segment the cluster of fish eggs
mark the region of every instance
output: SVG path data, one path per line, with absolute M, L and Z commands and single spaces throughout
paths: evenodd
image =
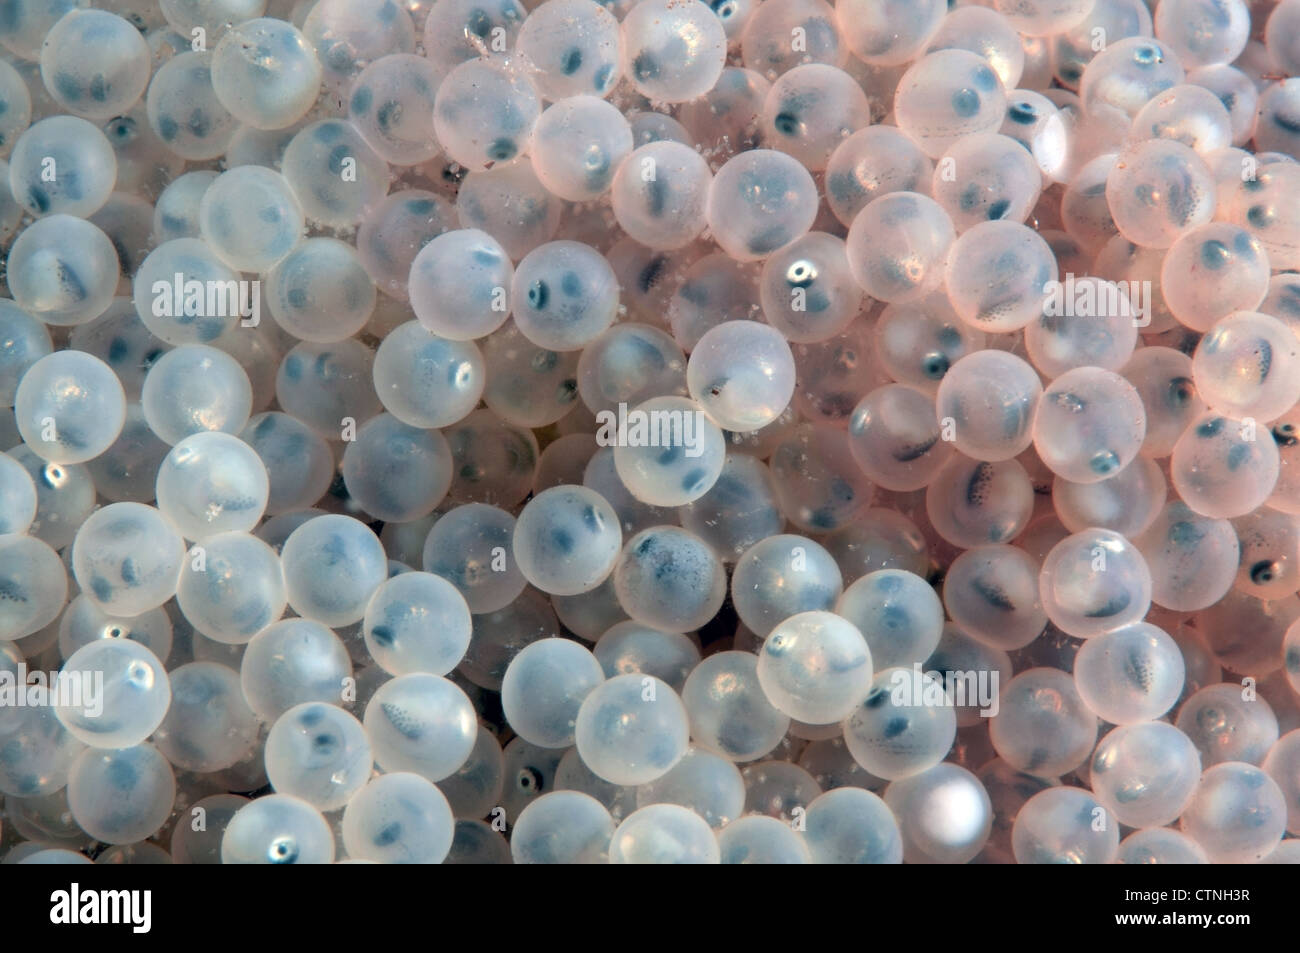
M 1300 0 L 263 0 L 9 0 L 0 23 L 0 230 L 8 295 L 0 304 L 0 863 L 1111 863 L 1300 862 L 1300 77 Z

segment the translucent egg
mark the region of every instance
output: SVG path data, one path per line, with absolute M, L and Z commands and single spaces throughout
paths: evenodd
M 637 91 L 651 100 L 672 103 L 686 102 L 704 94 L 714 86 L 722 71 L 726 59 L 727 39 L 723 25 L 712 9 L 697 0 L 674 2 L 667 0 L 647 0 L 632 8 L 622 20 L 623 71 Z
M 248 422 L 252 401 L 251 383 L 239 362 L 224 352 L 206 345 L 185 345 L 167 352 L 152 365 L 145 379 L 141 395 L 142 408 L 150 427 L 165 442 L 176 445 L 193 436 L 210 433 L 235 434 Z
M 72 767 L 68 784 L 68 805 L 73 817 L 79 826 L 97 840 L 112 844 L 131 844 L 149 837 L 164 824 L 171 812 L 176 795 L 176 783 L 172 768 L 154 746 L 142 743 L 113 750 L 88 749 L 82 753 Z
M 622 73 L 620 28 L 614 14 L 593 0 L 550 0 L 535 7 L 520 27 L 515 49 L 535 68 L 536 82 L 542 95 L 552 101 L 583 94 L 605 96 L 612 92 Z
M 733 763 L 720 755 L 704 748 L 692 746 L 678 763 L 665 775 L 637 788 L 637 803 L 640 808 L 655 804 L 676 804 L 688 808 L 701 817 L 716 831 L 744 813 L 745 787 L 741 773 Z
M 380 414 L 362 425 L 344 452 L 341 470 L 348 491 L 358 507 L 376 519 L 395 522 L 406 522 L 428 514 L 441 502 L 451 485 L 453 465 L 452 453 L 445 437 L 438 431 L 411 427 L 389 414 Z
M 248 757 L 254 751 L 259 729 L 258 719 L 243 695 L 239 675 L 231 668 L 212 661 L 195 661 L 176 667 L 168 675 L 172 700 L 165 717 L 153 735 L 153 742 L 172 765 L 185 771 L 205 773 L 227 769 Z
M 324 120 L 305 127 L 290 140 L 282 160 L 283 173 L 309 220 L 328 227 L 343 228 L 355 225 L 384 197 L 388 183 L 388 166 L 367 144 L 358 131 L 344 120 Z
M 692 396 L 716 424 L 728 430 L 739 431 L 757 430 L 776 419 L 788 404 L 795 387 L 795 365 L 788 344 L 779 332 L 753 321 L 730 321 L 717 325 L 704 334 L 694 348 L 687 366 L 687 383 Z M 736 355 L 744 355 L 745 364 L 737 366 Z
M 784 534 L 768 537 L 754 544 L 737 561 L 731 584 L 732 599 L 740 620 L 760 637 L 765 637 L 782 621 L 801 612 L 832 610 L 842 591 L 843 583 L 839 568 L 823 546 L 803 536 Z
M 411 17 L 403 14 L 402 5 L 396 0 L 384 0 L 378 5 L 358 3 L 354 0 L 327 0 L 313 6 L 301 23 L 302 32 L 314 48 L 327 85 L 345 88 L 370 61 L 387 53 L 411 54 L 415 47 L 415 26 Z
M 1194 840 L 1174 829 L 1158 827 L 1149 827 L 1131 834 L 1121 841 L 1116 863 L 1125 864 L 1205 864 L 1209 862 L 1204 851 Z
M 875 488 L 854 461 L 843 432 L 832 424 L 801 424 L 772 450 L 770 464 L 782 510 L 788 520 L 802 530 L 821 533 L 835 530 L 849 523 L 871 504 Z
M 265 510 L 269 486 L 265 468 L 254 450 L 236 437 L 219 432 L 203 432 L 183 439 L 173 447 L 159 468 L 157 482 L 158 507 L 170 522 L 188 539 L 203 540 L 216 534 L 234 531 L 248 532 L 256 527 Z
M 588 794 L 570 790 L 557 790 L 543 795 L 527 805 L 516 820 L 510 843 L 511 856 L 516 864 L 600 864 L 609 862 L 609 849 L 616 823 L 604 805 Z
M 291 618 L 274 623 L 261 631 L 249 642 L 242 659 L 240 677 L 245 699 L 262 721 L 271 722 L 296 705 L 311 701 L 339 704 L 344 700 L 352 674 L 352 666 L 345 647 L 334 633 L 320 624 L 306 619 Z
M 525 9 L 515 0 L 437 0 L 429 6 L 423 37 L 426 55 L 444 73 L 459 62 L 504 51 L 514 45 L 526 15 Z
M 1156 10 L 1154 20 L 1156 34 L 1162 42 L 1169 45 L 1181 64 L 1187 68 L 1232 62 L 1242 53 L 1249 38 L 1251 13 L 1249 5 L 1241 0 L 1214 2 L 1210 0 L 1174 0 L 1166 6 Z
M 170 152 L 186 159 L 199 161 L 217 158 L 225 152 L 240 123 L 218 98 L 213 87 L 212 74 L 213 53 L 187 50 L 171 58 L 155 72 L 146 96 L 146 108 L 149 125 Z
M 1181 236 L 1197 226 L 1207 223 L 1214 215 L 1216 194 L 1212 175 L 1206 165 L 1191 148 L 1173 140 L 1157 139 L 1138 144 L 1123 152 L 1106 182 L 1106 200 L 1118 231 L 1132 242 L 1147 247 L 1168 248 Z
M 1132 299 L 1127 286 L 1092 277 L 1078 279 L 1068 278 L 1063 289 L 1054 287 L 1044 306 L 1044 316 L 1025 327 L 1025 349 L 1036 367 L 1046 376 L 1054 378 L 1072 369 L 1083 367 L 1098 367 L 1118 372 L 1131 357 L 1143 319 L 1139 312 L 1140 304 Z
M 812 611 L 794 615 L 777 625 L 763 644 L 757 670 L 760 683 L 772 704 L 790 717 L 806 723 L 823 725 L 844 719 L 865 700 L 871 691 L 872 661 L 867 644 L 860 631 L 850 622 L 830 612 Z
M 898 864 L 902 862 L 903 844 L 898 822 L 885 802 L 875 794 L 858 787 L 847 786 L 828 791 L 816 798 L 806 809 L 804 839 L 815 864 Z
M 726 596 L 726 576 L 721 562 L 712 548 L 688 531 L 670 525 L 645 530 L 628 540 L 613 570 L 614 585 L 621 605 L 635 621 L 668 631 L 685 631 L 697 629 L 715 616 Z
M 285 542 L 281 554 L 289 605 L 298 614 L 326 625 L 345 626 L 361 620 L 368 602 L 376 589 L 387 577 L 387 558 L 377 536 L 363 523 L 350 517 L 331 514 L 310 519 L 293 531 Z
M 1092 759 L 1090 773 L 1094 794 L 1119 822 L 1132 827 L 1156 827 L 1173 822 L 1188 806 L 1201 776 L 1201 756 L 1186 735 L 1177 728 L 1163 722 L 1146 721 L 1116 728 L 1101 740 Z
M 375 661 L 390 675 L 407 675 L 412 672 L 431 672 L 435 675 L 444 675 L 458 664 L 468 648 L 472 625 L 468 607 L 451 582 L 427 572 L 405 572 L 383 583 L 370 598 L 363 621 L 365 643 Z
M 1260 698 L 1251 697 L 1240 687 L 1227 682 L 1205 686 L 1194 693 L 1179 708 L 1176 724 L 1189 738 L 1200 752 L 1202 761 L 1207 766 L 1229 762 L 1241 762 L 1259 765 L 1279 737 L 1278 720 L 1267 702 Z
M 47 89 L 56 102 L 69 112 L 87 119 L 105 119 L 126 113 L 144 94 L 152 65 L 148 47 L 140 30 L 120 16 L 100 10 L 74 10 L 55 24 L 46 35 L 40 51 L 41 75 Z
M 62 725 L 51 707 L 10 707 L 0 721 L 0 740 L 6 751 L 5 763 L 0 766 L 0 790 L 9 798 L 35 798 L 52 794 L 66 788 L 71 767 L 85 746 Z M 24 676 L 18 666 L 23 663 L 23 656 L 9 643 L 0 641 L 0 673 L 6 676 L 7 692 L 13 692 Z M 11 808 L 10 818 L 17 812 Z
M 200 202 L 199 219 L 202 239 L 220 259 L 232 268 L 250 272 L 267 272 L 297 245 L 306 226 L 303 209 L 285 178 L 275 171 L 259 166 L 242 166 L 222 173 L 208 188 Z M 245 227 L 251 219 L 259 222 L 256 228 Z
M 239 23 L 224 33 L 214 49 L 211 62 L 212 86 L 218 100 L 238 120 L 258 129 L 280 129 L 292 125 L 308 112 L 319 96 L 322 78 L 321 65 L 312 46 L 303 33 L 290 23 L 269 18 L 256 18 Z
M 1146 411 L 1147 425 L 1141 453 L 1156 458 L 1168 456 L 1192 419 L 1198 417 L 1206 408 L 1194 385 L 1191 360 L 1186 354 L 1168 347 L 1148 346 L 1136 350 L 1121 372 L 1137 391 Z
M 198 631 L 210 638 L 226 644 L 241 644 L 281 617 L 286 606 L 285 589 L 278 555 L 269 545 L 245 532 L 227 532 L 206 537 L 201 546 L 191 550 L 182 570 L 177 592 L 177 602 L 187 621 Z
M 1134 544 L 1117 533 L 1100 529 L 1090 529 L 1070 536 L 1052 548 L 1044 562 L 1040 576 L 1040 595 L 1048 616 L 1056 626 L 1075 637 L 1086 638 L 1116 629 L 1142 619 L 1149 606 L 1152 587 L 1151 575 L 1144 558 Z
M 705 205 L 713 176 L 705 159 L 689 146 L 673 141 L 657 141 L 643 145 L 626 155 L 617 166 L 610 184 L 612 209 L 617 222 L 629 236 L 649 248 L 670 250 L 683 247 L 695 240 L 706 225 Z M 585 168 L 592 164 L 588 157 L 582 164 Z M 593 186 L 589 179 L 595 173 L 588 173 L 587 185 Z M 548 185 L 557 194 L 564 194 Z
M 51 214 L 32 223 L 20 233 L 9 249 L 6 275 L 9 289 L 17 306 L 47 325 L 68 326 L 87 323 L 105 312 L 112 302 L 120 275 L 116 251 L 110 239 L 93 224 L 66 214 Z
M 573 744 L 576 719 L 582 702 L 606 678 L 601 665 L 589 651 L 575 642 L 564 639 L 543 639 L 524 648 L 509 664 L 502 683 L 502 704 L 505 716 L 516 733 L 532 744 L 548 748 L 565 748 Z
M 997 333 L 1017 330 L 1042 316 L 1043 295 L 1059 274 L 1054 254 L 1044 238 L 1025 225 L 1009 221 L 989 221 L 972 226 L 959 236 L 948 251 L 945 279 L 949 300 L 960 319 L 977 330 Z
M 1079 95 L 1084 111 L 1094 113 L 1109 109 L 1133 116 L 1156 95 L 1183 82 L 1184 69 L 1174 51 L 1163 43 L 1146 36 L 1132 36 L 1109 44 L 1088 63 L 1083 72 Z
M 634 146 L 630 127 L 619 109 L 596 96 L 579 95 L 556 101 L 542 113 L 535 124 L 529 148 L 533 168 L 539 180 L 550 193 L 569 201 L 588 201 L 598 198 L 608 191 L 619 167 L 632 151 Z
M 203 831 L 195 831 L 192 824 L 179 824 L 173 831 L 169 847 L 174 863 L 214 865 L 221 863 L 221 843 L 225 830 L 234 814 L 244 805 L 250 803 L 248 798 L 237 795 L 219 794 L 197 799 L 190 809 L 192 817 L 204 817 Z
M 22 75 L 6 60 L 0 68 L 0 102 L 6 107 L 0 114 L 0 155 L 8 155 L 17 139 L 30 125 L 32 114 L 31 94 Z M 7 181 L 7 175 L 0 179 L 0 185 Z
M 697 665 L 691 672 L 682 691 L 682 699 L 690 718 L 691 735 L 697 742 L 735 761 L 751 761 L 772 752 L 788 729 L 791 720 L 768 701 L 758 681 L 756 657 L 746 652 L 718 652 Z
M 1300 803 L 1297 799 L 1298 781 L 1300 777 L 1300 734 L 1292 729 L 1271 747 L 1262 764 L 1263 770 L 1276 782 L 1286 798 L 1288 807 L 1287 831 L 1293 834 L 1300 825 Z
M 811 864 L 811 854 L 803 839 L 787 824 L 775 818 L 751 815 L 731 821 L 718 835 L 720 862 L 724 864 Z
M 1219 519 L 1243 516 L 1267 501 L 1278 479 L 1279 455 L 1277 443 L 1271 439 L 1256 439 L 1255 421 L 1236 420 L 1207 411 L 1190 422 L 1174 446 L 1170 465 L 1171 483 L 1187 505 L 1198 514 Z
M 64 351 L 42 357 L 30 366 L 17 385 L 14 397 L 14 412 L 18 429 L 27 445 L 47 461 L 64 464 L 84 462 L 99 455 L 117 439 L 125 420 L 125 396 L 120 382 L 109 366 L 91 354 L 75 351 Z
M 739 261 L 759 260 L 795 241 L 811 228 L 816 214 L 816 187 L 809 172 L 796 160 L 782 153 L 765 149 L 756 149 L 733 156 L 717 171 L 709 190 L 706 212 L 709 228 L 715 241 L 728 255 Z
M 562 202 L 548 192 L 538 179 L 528 158 L 521 158 L 505 163 L 497 162 L 488 170 L 471 170 L 462 181 L 456 202 L 457 217 L 461 228 L 478 229 L 496 236 L 512 260 L 518 260 L 535 247 L 553 238 L 560 224 Z
M 518 568 L 525 578 L 544 591 L 560 595 L 571 595 L 590 591 L 598 586 L 612 570 L 622 544 L 622 535 L 616 513 L 600 495 L 583 487 L 560 485 L 537 495 L 523 509 L 515 526 L 513 546 Z
M 834 66 L 821 63 L 804 63 L 779 76 L 766 94 L 761 119 L 765 140 L 775 148 L 796 158 L 812 171 L 824 171 L 831 154 L 840 143 L 855 131 L 869 125 L 871 116 L 869 101 L 858 82 L 848 73 Z
M 679 633 L 664 632 L 627 619 L 612 626 L 600 635 L 592 651 L 607 677 L 635 673 L 653 675 L 670 685 L 675 691 L 682 692 L 685 683 L 700 661 L 700 651 L 690 637 Z
M 31 477 L 19 462 L 8 456 L 0 456 L 0 502 L 0 534 L 25 534 L 35 518 L 37 511 L 37 489 Z
M 856 56 L 876 66 L 901 65 L 919 54 L 942 25 L 947 9 L 942 0 L 924 0 L 920 3 L 903 0 L 887 0 L 882 4 L 875 4 L 862 0 L 852 0 L 835 4 L 835 23 L 843 37 L 843 41 Z
M 947 542 L 963 548 L 992 543 L 1006 543 L 1018 536 L 1027 524 L 1034 505 L 1034 489 L 1028 474 L 1016 459 L 994 463 L 973 460 L 957 454 L 925 489 L 925 512 L 936 533 Z
M 377 764 L 387 772 L 413 772 L 430 781 L 439 781 L 458 771 L 469 758 L 476 742 L 477 724 L 473 706 L 463 691 L 451 681 L 429 673 L 414 673 L 399 676 L 383 684 L 366 706 L 363 721 Z
M 583 401 L 592 412 L 617 411 L 620 404 L 633 406 L 651 397 L 667 393 L 681 395 L 686 392 L 686 358 L 672 337 L 658 328 L 635 322 L 618 322 L 583 349 L 578 366 L 578 389 Z
M 996 649 L 1011 651 L 1025 647 L 1040 635 L 1048 621 L 1039 597 L 1039 563 L 1033 556 L 1017 546 L 995 544 L 974 547 L 959 554 L 948 567 L 943 586 L 943 602 L 953 619 L 966 633 Z
M 1057 475 L 1076 483 L 1096 483 L 1123 469 L 1136 457 L 1145 436 L 1145 412 L 1136 389 L 1118 374 L 1095 367 L 1082 367 L 1062 373 L 1044 390 L 1033 425 L 1035 447 L 1044 464 Z
M 941 682 L 932 676 L 904 667 L 881 669 L 874 677 L 870 693 L 844 722 L 844 740 L 855 760 L 869 773 L 887 780 L 894 780 L 918 774 L 939 763 L 952 746 L 956 731 L 956 717 Z M 932 704 L 936 696 L 940 704 Z
M 577 750 L 584 763 L 599 777 L 611 783 L 623 785 L 643 784 L 665 775 L 687 752 L 689 731 L 687 711 L 680 698 L 667 684 L 650 675 L 628 674 L 607 679 L 587 695 L 578 711 L 575 729 Z
M 117 174 L 117 162 L 111 146 L 103 134 L 91 122 L 71 116 L 54 116 L 34 123 L 18 137 L 9 159 L 9 187 L 15 201 L 34 216 L 61 214 L 85 218 L 97 211 L 106 203 L 113 189 Z
M 1269 315 L 1251 312 L 1236 312 L 1215 322 L 1198 344 L 1192 360 L 1193 377 L 1198 393 L 1213 411 L 1238 418 L 1270 420 L 1282 415 L 1300 399 L 1300 376 L 1295 369 L 1300 359 L 1300 342 L 1281 321 Z
M 984 342 L 984 335 L 960 321 L 943 291 L 938 291 L 919 301 L 887 306 L 875 324 L 873 335 L 877 359 L 890 376 L 898 382 L 933 394 L 952 366 L 963 358 L 979 350 Z
M 469 340 L 490 334 L 502 326 L 509 314 L 514 269 L 503 247 L 487 233 L 473 228 L 444 232 L 427 243 L 412 260 L 407 288 L 416 317 L 428 331 L 452 340 Z
M 601 431 L 614 446 L 614 458 L 619 477 L 630 491 L 643 502 L 658 506 L 676 506 L 693 502 L 707 493 L 718 479 L 725 461 L 725 443 L 721 430 L 696 403 L 683 397 L 665 396 L 651 399 L 619 416 L 609 412 L 601 423 Z
M 608 261 L 591 246 L 572 241 L 557 241 L 542 245 L 527 254 L 514 272 L 510 287 L 514 323 L 522 335 L 538 347 L 560 352 L 578 350 L 594 340 L 614 322 L 619 304 L 619 284 Z
M 894 101 L 894 109 L 899 128 L 917 143 L 929 157 L 937 159 L 961 137 L 983 132 L 994 132 L 1002 125 L 1006 106 L 1006 95 L 1001 80 L 983 57 L 962 49 L 947 49 L 929 53 L 916 60 L 899 81 Z M 848 8 L 841 6 L 839 14 L 843 17 Z
M 866 574 L 852 583 L 835 604 L 835 612 L 858 628 L 869 646 L 873 665 L 882 669 L 919 662 L 931 654 L 939 641 L 943 625 L 943 608 L 937 596 L 923 579 L 905 570 L 884 569 Z
M 1016 862 L 1023 864 L 1107 864 L 1113 862 L 1119 851 L 1119 823 L 1108 816 L 1104 806 L 1086 790 L 1069 787 L 1051 787 L 1036 794 L 1027 801 L 1016 816 L 1012 831 L 1012 846 Z
M 943 266 L 955 237 L 952 221 L 942 207 L 924 195 L 898 191 L 883 195 L 870 202 L 854 219 L 849 231 L 846 248 L 850 269 L 859 286 L 873 298 L 893 303 L 919 300 L 934 290 L 943 278 Z
M 349 713 L 331 704 L 308 702 L 289 709 L 274 722 L 266 739 L 265 760 L 268 778 L 277 793 L 298 797 L 322 811 L 333 811 L 345 806 L 364 786 L 370 778 L 373 767 L 370 746 L 360 722 Z
M 985 133 L 964 137 L 950 147 L 939 161 L 933 183 L 932 196 L 950 217 L 955 228 L 960 232 L 983 221 L 1000 220 L 1024 222 L 1037 202 L 1041 189 L 1039 168 L 1032 155 L 1017 141 L 1005 135 Z M 962 170 L 960 179 L 951 173 L 954 167 Z
M 949 443 L 941 439 L 941 431 L 930 397 L 905 385 L 895 384 L 876 389 L 863 398 L 853 412 L 849 430 L 850 449 L 865 473 L 876 484 L 886 489 L 901 491 L 916 490 L 929 483 L 948 460 L 952 451 Z
M 1266 773 L 1253 766 L 1238 762 L 1228 762 L 1211 766 L 1203 774 L 1190 803 L 1180 819 L 1181 829 L 1202 847 L 1213 863 L 1257 863 L 1276 848 L 1285 830 L 1287 811 L 1285 798 L 1280 788 Z
M 1097 718 L 1085 705 L 1070 675 L 1056 668 L 1030 668 L 1018 674 L 1002 689 L 999 710 L 989 723 L 990 739 L 999 757 L 1016 770 L 1039 777 L 1053 778 L 1079 767 L 1092 750 L 1097 734 Z
M 1297 557 L 1300 553 L 1300 526 L 1292 516 L 1265 508 L 1237 520 L 1234 525 L 1241 544 L 1241 561 L 1237 573 L 1236 584 L 1238 588 L 1264 599 L 1281 598 L 1293 593 L 1300 582 L 1295 579 L 1297 572 Z
M 1143 621 L 1092 637 L 1081 647 L 1075 659 L 1074 673 L 1076 686 L 1086 705 L 1107 723 L 1124 725 L 1156 720 L 1169 712 L 1182 693 L 1184 685 L 1184 661 L 1176 642 L 1158 627 Z
M 989 838 L 994 822 L 993 805 L 982 781 L 969 771 L 957 765 L 944 763 L 892 783 L 884 792 L 884 801 L 897 819 L 904 846 L 904 855 L 911 862 L 950 863 L 967 863 L 983 849 Z
M 527 583 L 512 554 L 515 519 L 503 510 L 483 504 L 468 504 L 453 510 L 440 518 L 428 535 L 423 551 L 422 564 L 425 570 L 448 580 L 464 598 L 471 612 L 482 613 L 498 611 L 513 602 Z
M 348 119 L 373 151 L 386 162 L 399 166 L 415 166 L 434 158 L 439 150 L 434 133 L 433 109 L 440 78 L 436 67 L 427 59 L 407 50 L 382 56 L 365 66 L 355 78 L 347 99 Z
M 487 168 L 495 163 L 508 161 L 525 152 L 534 127 L 541 112 L 540 98 L 534 85 L 525 75 L 509 72 L 502 66 L 487 59 L 462 62 L 448 73 L 438 88 L 434 109 L 434 128 L 437 139 L 450 158 L 471 170 Z
M 286 794 L 272 794 L 252 800 L 237 810 L 227 825 L 221 841 L 221 864 L 328 864 L 333 862 L 335 854 L 335 839 L 329 824 L 319 811 L 305 801 Z
M 707 822 L 692 810 L 676 804 L 650 804 L 631 813 L 615 830 L 609 845 L 609 862 L 614 864 L 720 864 L 720 850 L 712 829 Z M 699 4 L 711 17 L 711 11 Z
M 254 415 L 238 436 L 255 451 L 266 469 L 269 485 L 266 514 L 276 515 L 294 511 L 317 502 L 328 490 L 334 475 L 334 458 L 329 446 L 321 436 L 299 420 L 280 411 Z
M 97 510 L 80 525 L 72 547 L 72 571 L 83 592 L 104 610 L 118 616 L 133 616 L 160 606 L 175 594 L 185 550 L 183 541 L 176 529 L 157 509 L 137 503 L 113 503 Z
M 829 157 L 826 167 L 826 201 L 832 212 L 841 223 L 850 226 L 858 213 L 875 199 L 892 192 L 928 193 L 931 186 L 933 164 L 930 158 L 906 135 L 893 127 L 881 125 L 860 129 L 839 143 Z
M 865 297 L 852 274 L 843 239 L 823 232 L 810 232 L 764 261 L 759 290 L 763 313 L 769 323 L 791 342 L 810 343 L 822 341 L 844 331 L 860 310 Z
M 734 562 L 755 543 L 778 532 L 785 525 L 777 503 L 775 487 L 768 468 L 760 461 L 743 454 L 728 454 L 721 474 L 709 493 L 684 508 L 680 514 L 684 527 L 711 545 L 726 564 Z
M 77 650 L 66 661 L 53 688 L 58 698 L 55 713 L 60 723 L 78 740 L 95 748 L 126 749 L 141 743 L 155 731 L 163 721 L 172 698 L 168 678 L 161 662 L 147 647 L 128 639 L 98 639 Z
M 439 788 L 447 798 L 454 815 L 461 817 L 485 817 L 492 807 L 498 804 L 503 789 L 504 759 L 500 744 L 489 730 L 480 724 L 474 746 L 469 757 L 458 771 L 439 782 Z

